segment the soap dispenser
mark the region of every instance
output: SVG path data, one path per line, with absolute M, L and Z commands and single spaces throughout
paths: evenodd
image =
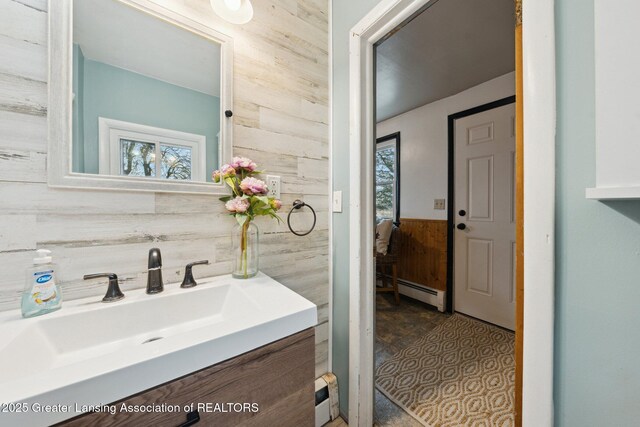
M 33 259 L 33 266 L 27 269 L 26 278 L 26 285 L 22 297 L 21 309 L 23 318 L 32 317 L 55 311 L 61 308 L 62 302 L 62 296 L 61 291 L 57 283 L 57 265 L 52 262 L 51 251 L 44 249 L 39 249 L 37 252 L 38 256 Z

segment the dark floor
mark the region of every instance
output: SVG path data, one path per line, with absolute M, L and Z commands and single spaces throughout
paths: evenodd
M 376 295 L 376 330 L 375 363 L 376 368 L 383 362 L 430 331 L 449 316 L 440 312 L 434 307 L 402 295 L 400 305 L 395 305 L 392 292 Z M 388 399 L 376 389 L 375 394 L 375 409 L 374 416 L 377 426 L 404 427 L 422 426 L 416 420 Z

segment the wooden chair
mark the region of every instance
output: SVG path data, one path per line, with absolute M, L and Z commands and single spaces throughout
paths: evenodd
M 376 292 L 394 292 L 396 305 L 400 303 L 397 279 L 397 264 L 399 240 L 399 228 L 394 225 L 392 229 L 390 240 L 386 255 L 379 253 L 376 254 L 376 270 L 381 273 L 383 286 L 378 288 L 376 285 Z M 391 286 L 387 286 L 387 275 L 388 267 L 391 267 L 391 271 L 392 281 Z

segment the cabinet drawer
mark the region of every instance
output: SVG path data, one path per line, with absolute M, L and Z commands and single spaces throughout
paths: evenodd
M 114 403 L 115 415 L 108 412 L 94 412 L 85 414 L 58 424 L 58 426 L 133 426 L 176 427 L 184 424 L 191 407 L 199 412 L 200 421 L 197 426 L 313 426 L 315 421 L 314 379 L 315 371 L 314 328 L 303 331 L 236 357 Z M 155 410 L 147 405 L 157 405 Z M 130 412 L 138 409 L 146 412 Z M 128 410 L 123 412 L 123 403 Z

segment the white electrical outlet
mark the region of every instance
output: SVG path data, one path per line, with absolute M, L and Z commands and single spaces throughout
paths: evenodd
M 280 176 L 267 175 L 267 182 L 266 182 L 268 189 L 268 196 L 273 197 L 280 200 L 281 190 L 281 180 Z
M 445 210 L 445 199 L 434 199 L 434 209 L 437 210 Z

